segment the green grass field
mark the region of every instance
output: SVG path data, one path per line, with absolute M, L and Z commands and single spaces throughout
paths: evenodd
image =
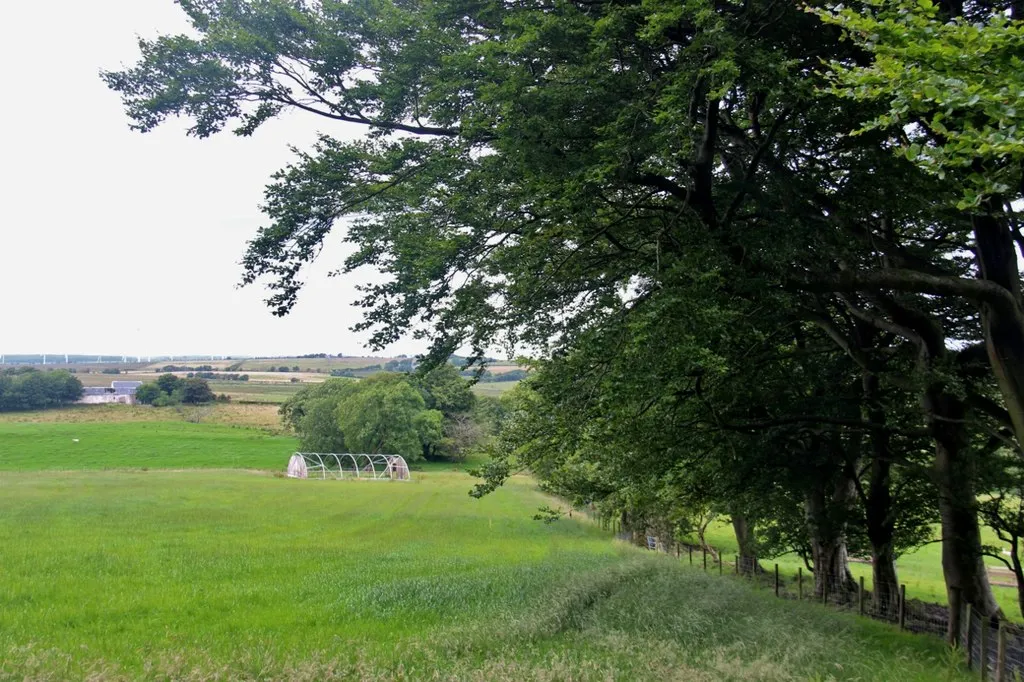
M 901 583 L 906 585 L 907 599 L 943 604 L 948 603 L 941 563 L 941 544 L 930 543 L 897 559 L 897 572 Z M 995 583 L 1014 583 L 1011 575 L 1002 575 L 995 579 L 990 574 L 996 599 L 1008 619 L 1018 622 L 1024 622 L 1017 599 L 1017 592 L 1015 587 Z M 711 546 L 722 551 L 727 562 L 731 562 L 737 547 L 731 524 L 723 522 L 714 522 L 709 526 L 706 538 Z M 795 576 L 799 567 L 803 566 L 802 560 L 795 555 L 788 555 L 772 559 L 766 559 L 762 563 L 769 567 L 778 562 L 782 574 L 788 577 Z M 869 563 L 851 562 L 850 569 L 855 578 L 864 577 L 866 589 L 872 590 L 872 569 Z M 982 526 L 982 539 L 984 543 L 997 547 L 1001 544 L 992 530 Z M 990 568 L 1005 566 L 995 559 L 989 557 L 984 560 Z M 936 538 L 940 530 L 936 527 Z
M 197 424 L 177 422 L 71 423 L 18 423 L 0 422 L 0 471 L 44 470 L 87 470 L 117 468 L 212 468 L 283 469 L 290 454 L 298 446 L 295 438 L 271 434 L 258 430 L 218 424 Z
M 779 600 L 738 580 L 703 574 L 672 559 L 621 544 L 583 518 L 546 525 L 530 518 L 538 506 L 551 503 L 528 478 L 516 478 L 492 496 L 476 501 L 466 494 L 474 480 L 452 467 L 432 466 L 415 473 L 412 482 L 296 481 L 279 475 L 295 441 L 248 428 L 176 422 L 3 422 L 0 430 L 0 680 L 270 679 L 507 680 L 964 680 L 937 638 L 902 634 L 891 627 L 820 607 Z

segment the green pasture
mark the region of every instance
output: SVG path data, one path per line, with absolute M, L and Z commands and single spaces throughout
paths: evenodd
M 0 471 L 65 470 L 88 470 L 114 468 L 235 468 L 284 470 L 289 454 L 296 449 L 297 440 L 288 436 L 273 435 L 261 430 L 218 424 L 194 424 L 186 422 L 143 422 L 110 423 L 32 423 L 0 422 Z
M 777 600 L 743 582 L 691 569 L 675 559 L 627 546 L 579 517 L 546 524 L 531 519 L 539 506 L 558 503 L 540 493 L 531 479 L 516 477 L 495 494 L 478 501 L 466 495 L 474 480 L 456 466 L 424 465 L 410 482 L 290 480 L 280 474 L 295 441 L 254 429 L 212 424 L 125 421 L 110 423 L 0 422 L 0 680 L 70 679 L 321 680 L 337 679 L 450 680 L 890 680 L 966 679 L 937 638 L 899 633 L 891 627 L 814 605 Z
M 450 472 L 424 473 L 411 483 L 299 481 L 255 473 L 225 471 L 0 473 L 0 544 L 4 549 L 0 588 L 0 679 L 425 679 L 438 672 L 442 679 L 686 679 L 690 680 L 809 679 L 903 680 L 966 679 L 949 668 L 939 639 L 899 634 L 890 627 L 818 607 L 777 601 L 736 581 L 703 575 L 668 558 L 616 543 L 581 519 L 546 525 L 529 519 L 532 510 L 545 501 L 528 480 L 519 480 L 480 502 L 467 496 L 468 476 Z

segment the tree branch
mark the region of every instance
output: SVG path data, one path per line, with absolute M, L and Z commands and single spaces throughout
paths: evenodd
M 819 292 L 853 292 L 890 290 L 919 293 L 941 296 L 953 296 L 965 298 L 979 304 L 987 304 L 1014 318 L 1024 326 L 1024 316 L 1012 294 L 1001 286 L 989 281 L 948 276 L 938 276 L 912 270 L 895 268 L 873 271 L 860 271 L 844 270 L 837 273 L 813 276 L 794 284 L 799 290 Z

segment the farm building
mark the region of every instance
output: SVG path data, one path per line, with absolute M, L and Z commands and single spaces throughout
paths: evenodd
M 142 381 L 113 381 L 110 387 L 85 387 L 81 398 L 77 403 L 84 404 L 103 404 L 108 403 L 135 404 L 135 395 L 138 388 L 142 385 Z

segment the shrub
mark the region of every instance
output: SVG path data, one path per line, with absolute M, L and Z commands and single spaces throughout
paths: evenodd
M 162 396 L 165 395 L 160 386 L 155 382 L 144 383 L 144 384 L 137 389 L 135 396 L 136 401 L 143 404 L 154 404 L 155 401 Z

